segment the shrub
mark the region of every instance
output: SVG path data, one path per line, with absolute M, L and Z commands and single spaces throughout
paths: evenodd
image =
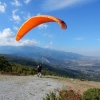
M 82 98 L 82 100 L 100 100 L 100 89 L 98 88 L 93 88 L 89 89 L 83 93 Z
M 45 98 L 42 99 L 45 100 L 58 100 L 56 96 L 56 93 L 52 92 L 51 91 L 48 95 L 47 93 Z
M 81 100 L 81 96 L 80 91 L 76 92 L 74 90 L 70 89 L 69 90 L 65 90 L 59 91 L 59 98 L 58 96 L 59 99 L 57 100 Z
M 45 98 L 42 99 L 45 100 L 81 100 L 81 96 L 79 91 L 77 92 L 76 92 L 71 89 L 67 90 L 64 90 L 58 91 L 58 95 L 57 97 L 56 93 L 52 92 L 48 94 L 47 94 Z

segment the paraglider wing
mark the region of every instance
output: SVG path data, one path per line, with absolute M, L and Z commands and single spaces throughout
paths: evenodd
M 58 22 L 58 23 L 61 27 L 62 29 L 66 29 L 67 27 L 66 23 L 60 19 L 53 16 L 45 15 L 37 15 L 39 16 L 35 16 L 29 19 L 24 23 L 23 24 L 19 29 L 17 34 L 16 37 L 17 42 L 18 41 L 28 32 L 35 27 L 41 24 L 48 22 Z

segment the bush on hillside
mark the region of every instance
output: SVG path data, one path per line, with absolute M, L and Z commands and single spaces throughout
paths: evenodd
M 60 100 L 58 99 L 57 98 L 56 93 L 55 92 L 51 92 L 47 94 L 46 93 L 46 97 L 42 99 L 45 100 Z
M 58 96 L 59 100 L 81 100 L 81 96 L 80 91 L 76 92 L 74 90 L 70 89 L 69 90 L 65 90 L 59 91 L 59 98 Z
M 58 96 L 57 97 L 56 93 L 52 92 L 48 94 L 47 94 L 45 98 L 42 99 L 45 100 L 81 100 L 81 96 L 80 91 L 76 92 L 74 90 L 70 89 L 68 90 L 62 90 L 58 92 Z
M 0 71 L 3 72 L 1 71 L 7 72 L 12 71 L 12 69 L 10 63 L 6 60 L 4 56 L 0 55 Z
M 100 100 L 100 89 L 98 88 L 93 88 L 89 89 L 83 93 L 82 98 L 82 100 Z

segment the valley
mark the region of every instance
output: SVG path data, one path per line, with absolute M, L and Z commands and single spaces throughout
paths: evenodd
M 11 59 L 11 62 L 15 59 L 15 63 L 17 59 L 14 58 L 17 58 L 18 56 L 18 59 L 22 57 L 22 58 L 29 59 L 29 61 L 31 62 L 30 66 L 31 64 L 32 66 L 32 61 L 36 60 L 34 61 L 38 62 L 42 63 L 44 67 L 51 71 L 52 71 L 56 72 L 55 71 L 59 74 L 66 75 L 74 77 L 74 76 L 78 78 L 85 78 L 89 80 L 100 81 L 100 57 L 91 57 L 82 55 L 75 53 L 70 52 L 66 52 L 55 50 L 43 48 L 38 47 L 34 46 L 33 47 L 31 46 L 1 46 L 0 49 L 0 53 L 6 56 L 10 61 Z M 24 62 L 23 60 L 21 63 L 23 64 L 22 62 Z M 30 63 L 28 62 L 27 62 L 28 64 Z M 47 67 L 48 66 L 50 67 Z M 66 74 L 67 73 L 69 74 Z

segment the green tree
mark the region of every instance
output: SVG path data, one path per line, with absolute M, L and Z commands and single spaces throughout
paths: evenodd
M 9 72 L 7 71 L 12 71 L 12 69 L 10 63 L 6 60 L 4 56 L 0 55 L 0 71 Z

